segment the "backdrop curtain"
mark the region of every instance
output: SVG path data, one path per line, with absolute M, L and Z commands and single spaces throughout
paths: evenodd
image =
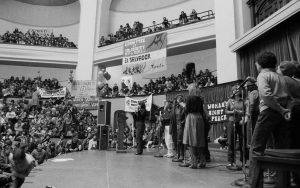
M 227 101 L 231 95 L 231 89 L 233 85 L 239 84 L 243 81 L 233 81 L 235 82 L 230 82 L 209 87 L 205 87 L 201 89 L 201 94 L 204 100 L 204 106 L 211 103 L 215 103 Z M 224 128 L 227 124 L 228 123 L 226 120 L 225 122 L 211 123 L 211 129 L 209 133 L 211 140 L 213 140 L 219 137 L 224 135 Z M 176 92 L 170 92 L 166 94 L 166 100 L 170 100 L 172 101 L 176 96 L 180 94 L 184 96 L 185 98 L 188 94 L 188 91 L 180 91 Z
M 255 66 L 255 62 L 258 56 L 262 53 L 268 51 L 273 52 L 277 56 L 278 62 L 286 60 L 294 60 L 299 61 L 300 59 L 300 13 L 297 13 L 296 15 L 277 26 L 260 37 L 251 43 L 237 51 L 240 59 L 239 74 L 239 78 L 245 79 L 247 76 L 251 76 L 256 77 L 258 74 Z

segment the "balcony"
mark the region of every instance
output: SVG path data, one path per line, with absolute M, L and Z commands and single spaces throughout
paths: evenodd
M 168 43 L 167 48 L 167 56 L 177 55 L 190 52 L 203 50 L 213 48 L 215 48 L 215 30 L 214 19 L 208 19 L 208 20 L 173 28 L 160 32 L 167 32 L 167 39 Z M 109 45 L 98 48 L 97 47 L 94 59 L 95 64 L 99 64 L 105 66 L 112 66 L 121 65 L 122 62 L 121 59 L 123 55 L 123 46 L 124 42 L 120 42 Z
M 10 44 L 0 44 L 0 64 L 8 65 L 31 66 L 52 67 L 71 68 L 75 68 L 77 63 L 78 49 L 60 48 L 49 47 L 33 46 L 22 45 Z

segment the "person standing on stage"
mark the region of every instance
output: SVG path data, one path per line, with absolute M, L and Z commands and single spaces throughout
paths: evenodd
M 187 113 L 185 124 L 183 136 L 183 144 L 190 146 L 191 150 L 191 163 L 190 168 L 194 168 L 193 169 L 197 168 L 197 162 L 198 154 L 200 157 L 200 168 L 204 168 L 206 165 L 205 152 L 206 140 L 205 127 L 205 123 L 203 117 L 204 110 L 203 107 L 203 102 L 200 96 L 200 89 L 194 85 L 189 88 L 189 94 L 186 101 L 186 115 Z
M 287 107 L 288 103 L 290 99 L 289 94 L 289 90 L 287 82 L 283 76 L 279 74 L 275 71 L 277 60 L 276 56 L 270 52 L 265 52 L 259 56 L 256 62 L 256 66 L 259 73 L 257 80 L 258 89 L 260 98 L 260 102 L 259 106 L 260 112 L 256 125 L 254 129 L 250 148 L 252 156 L 260 156 L 264 154 L 268 140 L 272 134 L 277 133 L 274 137 L 275 143 L 275 148 L 284 148 L 286 138 L 284 134 L 280 133 L 280 129 L 285 129 L 286 120 L 289 119 L 290 111 Z M 253 160 L 250 162 L 249 177 L 249 183 L 252 184 L 253 176 L 254 173 L 258 173 L 259 167 L 257 163 Z M 256 187 L 258 185 L 251 185 Z
M 258 89 L 256 84 L 256 80 L 253 78 L 249 78 L 245 85 L 246 89 L 247 87 L 248 95 L 247 106 L 246 110 L 247 134 L 247 145 L 250 146 L 251 142 L 252 135 L 256 124 L 259 113 L 259 96 Z
M 228 144 L 228 159 L 229 165 L 228 163 L 227 168 L 231 168 L 234 167 L 235 160 L 235 156 L 234 154 L 236 138 L 234 137 L 238 136 L 239 142 L 240 157 L 240 161 L 244 160 L 243 159 L 242 142 L 243 137 L 242 134 L 243 108 L 244 102 L 242 99 L 242 95 L 239 89 L 239 86 L 236 85 L 232 87 L 232 98 L 229 99 L 226 106 L 225 113 L 227 116 L 229 121 L 227 126 Z
M 164 127 L 165 133 L 165 143 L 167 147 L 167 155 L 166 153 L 165 157 L 170 158 L 174 157 L 174 149 L 173 145 L 174 145 L 173 141 L 172 136 L 170 133 L 170 125 L 171 121 L 172 105 L 169 101 L 165 101 L 164 109 L 161 118 L 162 126 Z
M 142 155 L 143 153 L 143 137 L 145 129 L 145 124 L 146 112 L 146 108 L 145 103 L 140 103 L 138 104 L 138 108 L 137 110 L 133 115 L 135 123 L 136 130 L 136 134 L 137 150 L 136 155 Z
M 175 158 L 171 161 L 174 162 L 181 162 L 183 161 L 185 152 L 183 142 L 183 136 L 185 121 L 185 103 L 182 95 L 179 95 L 175 97 L 176 102 L 173 109 L 174 117 L 174 121 L 172 124 L 172 134 L 171 132 L 173 139 L 174 140 L 178 141 L 176 142 L 177 158 Z

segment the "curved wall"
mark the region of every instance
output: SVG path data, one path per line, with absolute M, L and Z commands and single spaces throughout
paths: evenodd
M 111 5 L 110 16 L 110 32 L 115 33 L 118 29 L 120 25 L 124 26 L 127 22 L 132 26 L 134 21 L 139 21 L 143 23 L 144 27 L 152 25 L 152 21 L 156 21 L 157 24 L 162 22 L 162 17 L 167 17 L 169 21 L 174 19 L 178 19 L 181 11 L 185 11 L 189 15 L 194 8 L 198 13 L 208 10 L 214 10 L 214 1 L 210 0 L 149 0 L 144 0 L 146 1 L 136 0 L 113 0 Z M 142 1 L 144 6 L 140 6 Z M 144 2 L 145 2 L 147 6 L 145 6 Z M 165 5 L 169 5 L 166 8 Z M 145 7 L 147 8 L 145 11 Z M 122 9 L 121 4 L 123 7 Z
M 165 8 L 176 5 L 183 2 L 189 1 L 191 0 L 142 0 L 144 1 L 138 0 L 112 0 L 110 10 L 120 12 L 138 12 L 154 10 Z
M 45 6 L 33 5 L 13 0 L 0 0 L 0 19 L 10 22 L 16 23 L 24 25 L 40 27 L 63 27 L 71 25 L 78 24 L 80 15 L 80 5 L 79 1 L 63 6 Z

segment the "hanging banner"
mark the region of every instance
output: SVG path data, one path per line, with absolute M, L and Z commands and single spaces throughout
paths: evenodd
M 51 90 L 45 90 L 47 89 L 37 87 L 37 89 L 42 99 L 43 98 L 61 98 L 65 97 L 66 93 L 67 92 L 66 87 L 60 88 L 61 89 Z
M 227 101 L 223 101 L 223 102 L 216 103 L 212 103 L 206 104 L 208 115 L 210 118 L 211 123 L 224 122 L 227 120 L 227 116 L 226 116 L 225 112 Z
M 152 95 L 151 95 L 147 97 L 142 99 L 134 99 L 129 97 L 125 97 L 125 111 L 128 112 L 136 112 L 138 109 L 138 104 L 144 102 L 146 106 L 146 110 L 149 111 L 151 110 L 152 102 Z
M 40 36 L 50 36 L 51 34 L 52 32 L 53 34 L 53 29 L 29 29 L 28 32 L 33 33 L 33 32 L 39 35 Z
M 133 80 L 132 76 L 123 76 L 121 79 L 121 83 L 123 83 L 130 89 L 131 89 L 133 84 Z
M 77 107 L 79 109 L 96 110 L 98 109 L 98 105 L 99 103 L 97 98 L 93 97 L 88 97 L 90 98 L 75 98 L 73 101 L 73 105 Z
M 159 72 L 167 69 L 166 61 L 167 49 L 166 50 L 167 42 L 167 34 L 166 32 L 160 33 L 153 35 L 142 37 L 124 42 L 124 47 L 122 63 L 122 71 L 124 75 L 146 74 L 150 73 Z
M 95 96 L 97 95 L 96 85 L 96 81 L 94 80 L 74 80 L 72 83 L 71 91 L 71 95 L 74 96 L 76 97 L 74 98 L 85 98 Z

